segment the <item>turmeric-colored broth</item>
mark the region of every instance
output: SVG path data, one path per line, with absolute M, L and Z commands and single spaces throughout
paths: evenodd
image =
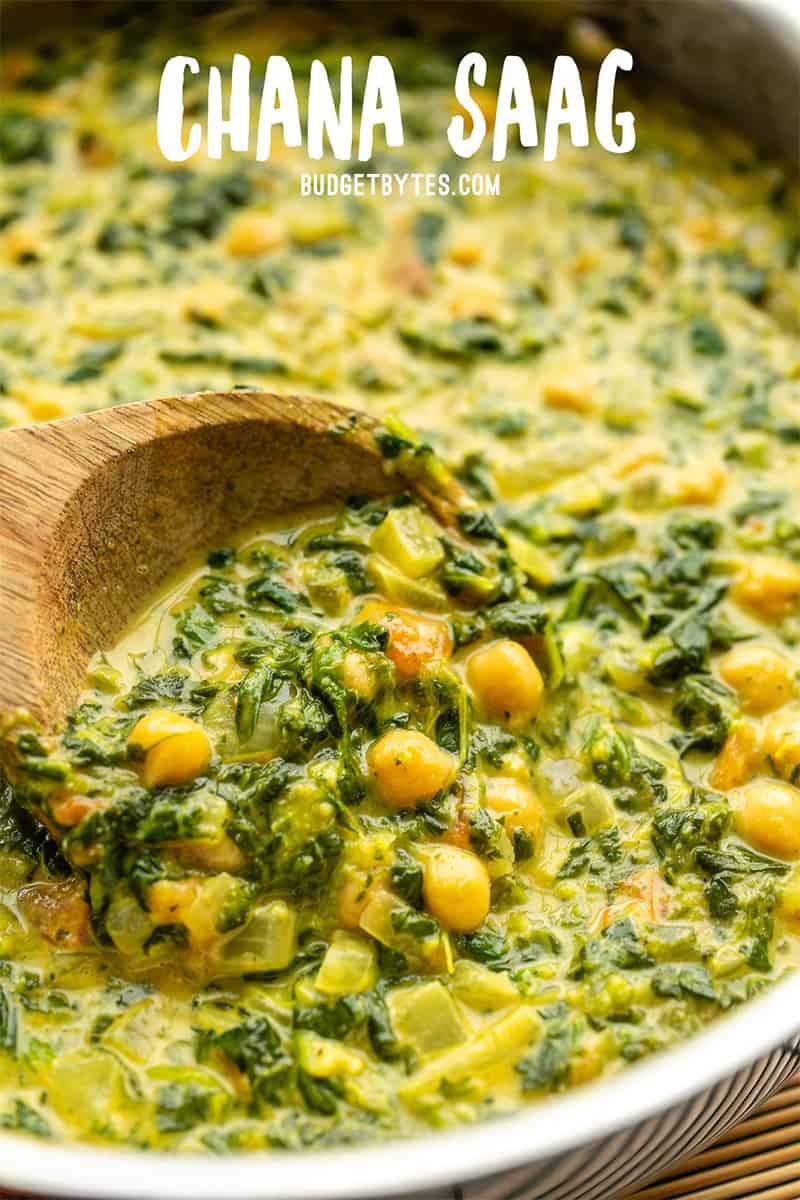
M 411 1133 L 509 1111 L 683 1040 L 800 961 L 800 704 L 797 687 L 800 592 L 800 509 L 794 480 L 800 460 L 800 209 L 796 182 L 747 143 L 659 95 L 633 97 L 639 144 L 624 158 L 562 146 L 555 162 L 511 149 L 498 198 L 315 200 L 297 194 L 306 156 L 276 147 L 268 166 L 234 156 L 170 169 L 153 143 L 154 95 L 173 34 L 147 31 L 135 11 L 127 27 L 99 32 L 78 53 L 69 39 L 8 52 L 0 117 L 0 421 L 19 424 L 155 395 L 249 386 L 325 393 L 381 418 L 380 447 L 399 469 L 395 498 L 291 516 L 275 527 L 248 531 L 181 572 L 123 639 L 92 663 L 84 695 L 63 732 L 48 738 L 19 718 L 3 727 L 3 759 L 9 778 L 0 816 L 0 1121 L 42 1136 L 214 1151 L 322 1145 Z M 231 7 L 192 23 L 198 55 L 287 53 L 295 65 L 352 52 L 357 76 L 377 41 L 395 64 L 407 123 L 404 149 L 375 152 L 380 170 L 453 170 L 442 148 L 458 46 L 444 5 L 431 13 L 424 61 L 409 23 L 363 37 L 336 12 L 293 8 L 260 27 L 251 9 Z M 582 29 L 577 51 L 597 48 Z

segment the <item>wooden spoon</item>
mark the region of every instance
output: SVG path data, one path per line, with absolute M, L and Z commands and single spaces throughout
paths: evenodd
M 339 501 L 351 494 L 379 495 L 391 490 L 391 480 L 372 436 L 374 422 L 349 410 L 311 398 L 243 391 L 189 395 L 120 407 L 0 433 L 0 713 L 23 707 L 46 726 L 56 726 L 76 699 L 90 655 L 114 642 L 140 604 L 181 562 L 250 522 L 309 504 Z

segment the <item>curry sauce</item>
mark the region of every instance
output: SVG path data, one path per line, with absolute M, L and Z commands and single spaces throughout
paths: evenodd
M 152 100 L 172 36 L 148 33 L 136 16 L 122 30 L 97 32 L 90 55 L 58 42 L 21 47 L 3 64 L 11 95 L 0 113 L 0 418 L 11 425 L 169 393 L 252 387 L 313 391 L 376 414 L 382 453 L 399 468 L 397 494 L 242 532 L 181 572 L 119 644 L 94 660 L 80 704 L 55 738 L 9 720 L 2 736 L 8 780 L 0 823 L 0 1121 L 28 1133 L 160 1148 L 225 1150 L 341 1144 L 474 1121 L 582 1083 L 684 1039 L 800 962 L 800 697 L 800 508 L 794 483 L 800 444 L 800 209 L 796 182 L 746 142 L 657 94 L 636 95 L 638 148 L 622 161 L 596 148 L 562 151 L 553 163 L 510 149 L 498 197 L 315 199 L 297 195 L 303 154 L 275 151 L 268 165 L 229 160 L 174 169 L 160 159 L 152 137 Z M 459 42 L 444 10 L 432 13 L 424 62 L 408 21 L 379 33 L 403 91 L 406 147 L 375 152 L 376 169 L 456 171 L 440 139 Z M 352 51 L 357 77 L 373 45 L 324 11 L 289 9 L 266 30 L 245 7 L 210 14 L 192 27 L 200 46 L 289 54 L 334 60 Z

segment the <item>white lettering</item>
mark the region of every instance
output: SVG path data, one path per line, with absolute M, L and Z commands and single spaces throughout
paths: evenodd
M 256 156 L 258 161 L 266 161 L 270 156 L 272 130 L 275 125 L 282 125 L 284 141 L 287 147 L 299 147 L 302 142 L 299 108 L 290 64 L 284 56 L 271 55 L 268 59 L 265 74 L 259 118 Z
M 515 55 L 506 57 L 501 74 L 494 127 L 492 159 L 501 162 L 506 156 L 509 126 L 517 124 L 519 128 L 520 145 L 528 148 L 538 145 L 538 135 L 534 101 L 528 70 L 523 59 Z
M 624 49 L 615 48 L 606 55 L 599 72 L 595 112 L 595 132 L 602 147 L 610 153 L 621 154 L 630 152 L 636 144 L 635 119 L 633 112 L 625 111 L 614 117 L 614 93 L 617 70 L 631 71 L 633 64 L 632 54 Z M 619 126 L 622 134 L 618 143 L 614 136 L 614 123 Z
M 555 59 L 546 115 L 544 143 L 544 161 L 554 161 L 558 150 L 559 132 L 561 125 L 569 125 L 571 144 L 576 147 L 585 147 L 589 145 L 589 136 L 586 110 L 579 71 L 575 61 L 571 56 L 561 55 Z
M 326 133 L 334 156 L 337 160 L 348 161 L 352 153 L 352 57 L 346 56 L 341 61 L 338 112 L 325 65 L 319 60 L 313 60 L 310 74 L 308 108 L 308 154 L 313 161 L 323 157 L 323 137 Z
M 199 64 L 195 58 L 183 56 L 176 56 L 169 59 L 163 70 L 160 82 L 157 115 L 157 141 L 162 154 L 169 162 L 184 162 L 198 151 L 202 137 L 201 125 L 194 123 L 190 128 L 188 144 L 184 149 L 182 138 L 182 129 L 184 112 L 183 97 L 184 76 L 187 67 L 192 74 L 199 74 Z
M 207 145 L 209 158 L 218 159 L 222 158 L 222 139 L 225 134 L 229 137 L 231 150 L 245 153 L 249 148 L 250 114 L 250 59 L 240 54 L 235 54 L 233 58 L 231 80 L 230 119 L 224 120 L 222 114 L 222 87 L 220 71 L 212 65 L 209 72 Z
M 454 89 L 456 99 L 461 107 L 467 111 L 472 121 L 472 128 L 470 134 L 466 135 L 466 121 L 462 114 L 455 115 L 450 121 L 447 132 L 447 139 L 453 151 L 458 157 L 465 158 L 473 156 L 482 144 L 486 131 L 486 121 L 483 113 L 477 103 L 472 99 L 470 91 L 470 80 L 473 75 L 477 86 L 485 85 L 487 73 L 487 65 L 485 57 L 481 53 L 473 52 L 462 57 L 457 69 Z
M 358 156 L 361 161 L 368 161 L 372 154 L 374 131 L 379 124 L 384 126 L 387 147 L 396 148 L 403 146 L 403 130 L 401 109 L 395 76 L 390 60 L 384 55 L 375 55 L 370 58 L 363 98 L 359 139 Z

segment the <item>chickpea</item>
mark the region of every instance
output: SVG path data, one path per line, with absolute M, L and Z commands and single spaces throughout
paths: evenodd
M 207 736 L 201 728 L 174 735 L 159 743 L 147 754 L 141 776 L 144 786 L 149 789 L 167 786 L 181 786 L 191 782 L 205 771 L 211 758 L 211 747 Z
M 737 827 L 743 838 L 756 848 L 780 858 L 791 859 L 800 858 L 800 789 L 781 781 L 763 779 L 754 782 L 745 789 L 737 816 Z
M 423 895 L 426 907 L 445 929 L 458 933 L 467 933 L 478 927 L 487 916 L 490 906 L 490 878 L 486 866 L 473 852 L 450 845 L 441 845 L 430 850 L 426 856 L 423 879 Z
M 794 783 L 800 764 L 800 714 L 796 711 L 775 712 L 767 721 L 763 739 L 763 748 L 775 771 L 782 778 Z
M 360 918 L 371 897 L 373 883 L 368 876 L 359 874 L 348 877 L 342 885 L 337 897 L 337 918 L 340 925 L 347 929 L 358 929 Z
M 741 786 L 750 780 L 760 764 L 763 756 L 761 735 L 752 723 L 745 721 L 740 721 L 733 727 L 719 753 L 710 776 L 710 783 L 712 787 L 722 791 Z
M 387 732 L 372 747 L 368 756 L 369 768 L 381 799 L 395 809 L 412 808 L 417 804 L 431 799 L 449 783 L 455 766 L 453 757 L 420 731 L 398 729 Z
M 210 741 L 201 726 L 191 719 L 167 709 L 156 708 L 140 719 L 128 738 L 128 750 L 138 757 L 143 757 L 141 776 L 144 786 L 150 789 L 166 786 L 179 786 L 190 782 L 205 771 L 208 766 L 212 752 Z
M 486 120 L 487 126 L 491 129 L 495 123 L 497 108 L 497 97 L 490 91 L 481 88 L 473 95 L 474 102 L 482 113 Z M 461 114 L 463 110 L 459 101 L 452 99 L 450 103 L 450 112 L 455 115 Z
M 477 234 L 466 230 L 454 238 L 449 247 L 448 254 L 449 260 L 459 266 L 472 267 L 479 263 L 484 250 L 483 241 Z
M 285 243 L 287 236 L 285 227 L 279 219 L 268 213 L 251 211 L 238 214 L 231 222 L 227 231 L 226 248 L 229 254 L 235 257 L 250 257 L 266 254 L 279 248 Z
M 720 462 L 697 460 L 678 472 L 676 480 L 676 498 L 679 503 L 690 505 L 706 505 L 716 503 L 727 481 L 727 472 Z
M 743 708 L 750 713 L 761 715 L 778 708 L 786 702 L 792 694 L 794 672 L 788 659 L 783 655 L 767 647 L 753 644 L 739 644 L 730 650 L 720 661 L 719 668 L 723 680 L 737 692 Z
M 536 845 L 539 845 L 544 823 L 544 814 L 542 806 L 534 790 L 527 784 L 513 777 L 499 776 L 486 781 L 486 802 L 489 809 L 495 816 L 503 820 L 506 829 L 521 828 L 530 835 Z
M 348 650 L 344 657 L 342 665 L 342 678 L 346 687 L 361 699 L 368 701 L 374 698 L 377 688 L 377 679 L 367 657 L 364 653 L 354 650 Z
M 196 878 L 176 880 L 161 879 L 152 884 L 147 892 L 147 904 L 151 919 L 155 925 L 182 923 L 188 911 L 196 900 L 200 881 Z
M 744 567 L 733 589 L 733 597 L 744 607 L 752 610 L 765 619 L 780 620 L 796 609 L 800 603 L 800 566 L 785 558 L 765 556 L 758 556 Z
M 219 939 L 218 920 L 230 882 L 231 877 L 221 874 L 204 879 L 193 877 L 180 880 L 159 880 L 150 886 L 147 899 L 150 918 L 155 925 L 172 924 L 183 924 L 187 930 L 192 948 L 203 953 Z
M 545 404 L 552 409 L 569 411 L 581 414 L 589 414 L 595 405 L 590 387 L 586 381 L 578 377 L 562 376 L 544 384 L 542 388 L 542 396 Z
M 136 723 L 128 738 L 128 751 L 142 757 L 159 743 L 171 736 L 197 728 L 197 724 L 192 719 L 166 708 L 158 707 L 152 709 Z
M 244 864 L 244 858 L 240 849 L 228 834 L 223 834 L 218 841 L 203 841 L 195 838 L 174 845 L 175 856 L 182 865 L 190 867 L 198 867 L 210 872 L 223 872 L 236 873 L 241 870 Z
M 59 418 L 65 416 L 65 408 L 63 402 L 55 397 L 48 398 L 31 399 L 28 404 L 28 410 L 33 421 L 45 421 Z
M 643 467 L 662 462 L 665 455 L 665 449 L 661 440 L 640 438 L 626 444 L 623 450 L 611 458 L 610 463 L 611 475 L 617 479 L 624 479 L 635 473 Z
M 498 640 L 476 651 L 470 658 L 467 665 L 467 679 L 481 707 L 494 716 L 503 718 L 513 725 L 523 725 L 540 711 L 544 693 L 544 686 L 541 674 L 527 650 L 518 643 L 510 640 Z
M 590 1081 L 598 1076 L 614 1052 L 613 1047 L 613 1035 L 608 1028 L 599 1033 L 589 1034 L 584 1038 L 570 1061 L 569 1072 L 570 1083 L 576 1085 Z
M 30 221 L 14 222 L 12 226 L 5 234 L 1 243 L 5 251 L 5 255 L 12 263 L 21 263 L 25 261 L 37 261 L 42 259 L 45 246 L 45 238 L 42 228 L 34 222 Z
M 381 601 L 370 601 L 360 611 L 358 620 L 373 622 L 384 625 L 390 631 L 386 654 L 394 664 L 398 674 L 405 679 L 415 677 L 426 663 L 449 658 L 452 652 L 452 638 L 448 624 L 442 619 L 428 616 Z
M 700 245 L 708 247 L 718 243 L 723 235 L 722 223 L 717 216 L 708 214 L 699 214 L 682 223 L 680 227 L 682 233 Z
M 504 290 L 498 281 L 484 275 L 483 277 L 474 277 L 468 281 L 459 280 L 451 290 L 448 299 L 448 311 L 453 318 L 468 320 L 489 320 L 502 324 L 508 315 L 509 310 L 504 299 Z

